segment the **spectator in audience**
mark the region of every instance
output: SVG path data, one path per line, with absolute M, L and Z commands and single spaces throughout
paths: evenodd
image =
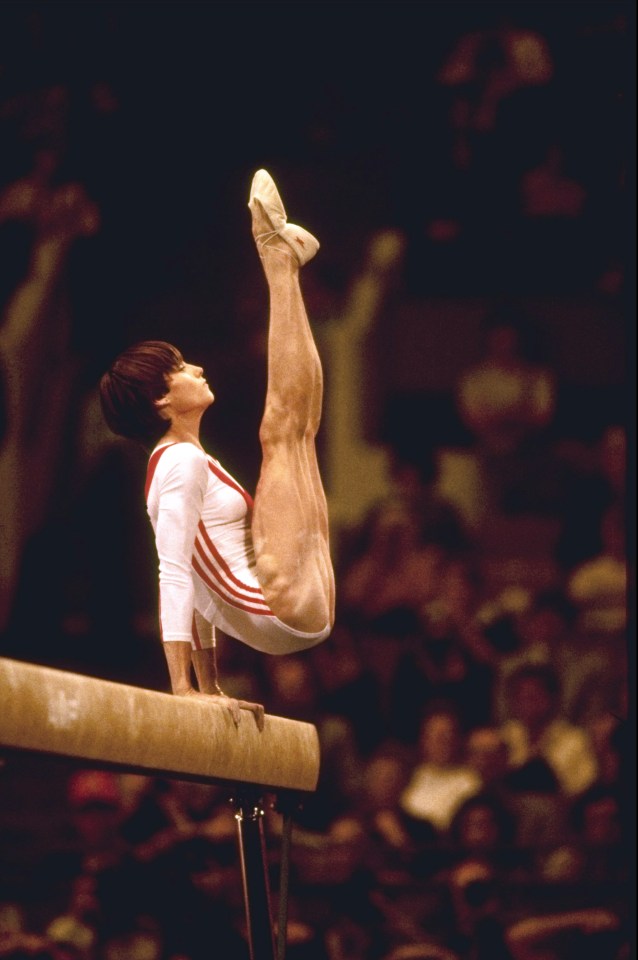
M 361 544 L 342 574 L 340 591 L 342 614 L 351 619 L 365 624 L 378 623 L 384 619 L 415 616 L 417 612 L 435 593 L 443 552 L 438 545 L 424 542 L 417 512 L 400 499 L 381 500 L 372 510 L 361 528 Z
M 518 824 L 512 810 L 493 793 L 479 791 L 465 800 L 457 810 L 452 820 L 447 836 L 447 849 L 451 864 L 456 865 L 467 860 L 486 864 L 501 883 L 529 877 L 530 873 L 526 855 L 516 844 Z
M 600 783 L 595 783 L 572 802 L 569 814 L 569 831 L 566 842 L 556 848 L 545 858 L 542 868 L 542 877 L 549 882 L 576 882 L 595 889 L 599 904 L 601 900 L 608 905 L 615 903 L 623 884 L 627 883 L 629 865 L 627 845 L 623 838 L 623 829 L 620 800 L 617 788 Z
M 599 553 L 602 548 L 602 519 L 612 507 L 626 511 L 626 473 L 627 469 L 626 430 L 622 425 L 611 422 L 593 442 L 563 439 L 556 443 L 557 456 L 562 465 L 563 487 L 560 505 L 562 528 L 556 548 L 556 556 L 563 569 L 568 573 Z
M 475 728 L 469 731 L 466 740 L 466 761 L 476 772 L 480 778 L 482 791 L 499 795 L 509 767 L 508 760 L 508 750 L 506 742 L 497 726 L 485 726 Z
M 561 792 L 565 797 L 574 797 L 591 785 L 597 777 L 596 755 L 586 730 L 567 721 L 560 711 L 560 681 L 554 669 L 545 665 L 523 665 L 511 675 L 508 692 L 509 717 L 501 726 L 501 732 L 508 745 L 510 766 L 520 769 L 537 760 L 544 762 L 556 778 Z
M 457 711 L 451 704 L 432 704 L 423 719 L 418 745 L 418 759 L 400 799 L 401 808 L 416 826 L 423 823 L 443 835 L 447 830 L 457 809 L 466 798 L 478 791 L 480 784 L 478 776 L 463 760 L 464 735 Z
M 410 768 L 405 752 L 399 745 L 393 742 L 387 742 L 379 747 L 365 764 L 362 780 L 360 800 L 356 808 L 363 821 L 368 839 L 367 861 L 378 882 L 392 884 L 397 882 L 410 883 L 412 862 L 418 848 L 405 815 L 400 806 L 401 795 L 407 784 Z
M 294 719 L 314 723 L 317 727 L 322 756 L 322 761 L 317 791 L 308 797 L 299 816 L 302 823 L 308 830 L 325 831 L 336 818 L 349 812 L 360 787 L 362 771 L 362 760 L 351 725 L 345 717 L 322 713 L 319 697 L 319 688 L 308 656 L 269 657 L 266 667 L 268 688 L 267 702 L 269 712 Z
M 411 652 L 422 633 L 421 613 L 426 603 L 435 597 L 448 553 L 446 545 L 436 540 L 426 540 L 421 524 L 422 512 L 403 498 L 392 498 L 378 502 L 360 529 L 361 539 L 342 570 L 338 620 L 351 631 L 370 689 L 375 689 L 377 715 L 381 720 L 382 731 L 377 743 L 385 736 L 394 737 L 404 742 L 414 742 L 417 735 L 423 701 L 429 692 L 423 689 L 407 692 L 402 687 L 403 677 L 412 670 Z
M 517 616 L 514 621 L 517 646 L 515 650 L 502 656 L 498 662 L 493 709 L 494 716 L 501 722 L 505 721 L 509 708 L 507 690 L 510 677 L 521 667 L 528 664 L 551 665 L 557 672 L 561 685 L 562 696 L 561 709 L 572 719 L 572 708 L 578 696 L 576 680 L 574 676 L 574 654 L 578 649 L 578 644 L 574 637 L 576 611 L 561 588 L 550 588 L 531 595 L 528 607 Z
M 475 438 L 475 450 L 483 476 L 488 512 L 531 512 L 547 508 L 542 499 L 550 500 L 558 492 L 549 486 L 547 451 L 543 442 L 543 433 L 555 417 L 556 385 L 554 371 L 534 358 L 532 325 L 522 310 L 505 304 L 486 316 L 482 324 L 485 338 L 483 357 L 462 375 L 457 385 L 456 402 L 460 417 Z
M 100 909 L 95 878 L 89 874 L 80 874 L 74 881 L 67 910 L 49 923 L 45 932 L 49 940 L 70 953 L 72 957 L 78 960 L 94 960 L 97 947 L 97 929 L 100 919 L 99 913 Z
M 624 513 L 617 504 L 607 510 L 601 520 L 601 532 L 602 549 L 600 553 L 586 560 L 571 571 L 568 583 L 568 592 L 573 602 L 578 606 L 579 620 L 582 631 L 597 638 L 609 638 L 624 631 L 627 620 L 627 569 Z
M 505 943 L 505 933 L 503 885 L 494 869 L 480 859 L 467 858 L 450 869 L 442 880 L 450 901 L 451 908 L 450 925 L 446 942 L 460 957 L 475 960 L 512 960 Z
M 417 642 L 415 655 L 405 663 L 399 680 L 406 696 L 418 703 L 418 683 L 422 688 L 422 697 L 452 700 L 456 705 L 462 721 L 467 728 L 488 722 L 491 716 L 494 670 L 494 651 L 485 634 L 478 615 L 481 604 L 481 581 L 471 561 L 464 556 L 449 556 L 442 568 L 437 595 L 421 610 L 422 632 Z
M 627 637 L 628 609 L 628 575 L 625 530 L 625 515 L 619 504 L 613 504 L 604 514 L 601 523 L 602 550 L 597 555 L 585 560 L 568 573 L 567 592 L 576 609 L 579 646 L 573 650 L 573 668 L 578 680 L 578 713 L 573 712 L 584 722 L 592 721 L 610 711 L 624 716 L 627 697 L 628 658 Z
M 623 790 L 627 786 L 622 782 L 626 772 L 627 761 L 632 762 L 626 754 L 627 745 L 626 740 L 626 721 L 608 712 L 599 714 L 587 725 L 597 760 L 598 775 L 597 783 Z
M 96 940 L 100 940 L 106 932 L 127 925 L 137 912 L 147 886 L 142 869 L 120 832 L 122 809 L 118 778 L 115 774 L 93 769 L 79 769 L 69 776 L 67 786 L 71 834 L 68 840 L 43 858 L 38 865 L 34 883 L 37 894 L 45 903 L 44 923 L 68 923 L 68 917 L 72 920 L 81 941 L 84 937 L 81 927 L 95 930 Z
M 382 689 L 380 675 L 372 669 L 372 664 L 363 657 L 363 648 L 373 645 L 374 641 L 364 642 L 346 623 L 338 622 L 327 641 L 308 652 L 307 656 L 312 664 L 319 689 L 319 703 L 323 714 L 344 717 L 351 727 L 355 738 L 358 751 L 363 758 L 368 758 L 375 753 L 389 734 L 389 726 L 386 721 L 386 698 Z

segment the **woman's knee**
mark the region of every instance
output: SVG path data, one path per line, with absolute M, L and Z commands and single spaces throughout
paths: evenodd
M 285 401 L 273 402 L 267 402 L 259 430 L 259 437 L 262 447 L 274 447 L 287 444 L 304 442 L 311 432 L 312 426 L 307 401 L 301 396 L 300 401 L 292 394 Z

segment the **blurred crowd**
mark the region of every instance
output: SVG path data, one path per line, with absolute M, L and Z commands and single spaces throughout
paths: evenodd
M 226 693 L 266 704 L 267 712 L 316 724 L 322 759 L 318 790 L 295 804 L 290 896 L 289 957 L 310 960 L 567 960 L 577 955 L 608 960 L 629 958 L 633 763 L 629 690 L 626 437 L 623 425 L 611 422 L 592 445 L 557 444 L 538 452 L 554 404 L 551 374 L 511 355 L 515 339 L 510 313 L 491 316 L 486 326 L 494 354 L 462 377 L 457 400 L 475 438 L 473 449 L 481 480 L 483 523 L 472 527 L 457 504 L 440 492 L 434 472 L 395 457 L 392 490 L 340 544 L 337 566 L 338 607 L 335 631 L 325 643 L 303 655 L 268 658 L 226 637 L 219 645 L 219 668 Z M 223 788 L 85 769 L 57 769 L 57 825 L 53 835 L 28 834 L 11 797 L 21 766 L 9 755 L 0 775 L 5 787 L 0 955 L 80 960 L 199 960 L 248 956 L 233 806 Z M 550 516 L 558 531 L 543 555 L 519 542 L 513 555 L 496 560 L 485 549 L 485 531 L 499 525 L 530 534 Z M 277 797 L 264 797 L 271 889 L 279 891 L 282 824 Z M 481 402 L 483 376 L 497 384 Z M 558 479 L 546 486 L 539 481 L 553 470 Z
M 631 917 L 633 748 L 627 723 L 627 679 L 619 593 L 573 590 L 583 573 L 569 579 L 573 589 L 528 591 L 510 588 L 492 599 L 483 595 L 466 547 L 446 534 L 414 538 L 414 513 L 394 502 L 376 510 L 369 537 L 342 571 L 341 611 L 333 637 L 311 652 L 294 657 L 262 658 L 237 644 L 225 644 L 222 669 L 226 691 L 263 700 L 270 712 L 316 724 L 323 758 L 317 792 L 295 799 L 289 906 L 289 957 L 310 960 L 511 960 L 630 957 Z M 225 788 L 73 767 L 53 768 L 48 829 L 39 821 L 30 837 L 16 802 L 21 765 L 9 755 L 0 774 L 4 787 L 3 865 L 1 879 L 0 956 L 70 960 L 195 960 L 248 957 L 234 808 Z M 264 796 L 268 867 L 275 910 L 281 877 L 282 815 L 277 796 Z
M 221 637 L 218 664 L 226 693 L 265 704 L 267 712 L 316 724 L 323 763 L 318 790 L 295 804 L 287 957 L 301 960 L 629 960 L 632 931 L 633 766 L 628 530 L 627 424 L 616 410 L 600 413 L 601 430 L 584 440 L 555 430 L 561 377 L 530 348 L 530 317 L 508 297 L 485 313 L 483 352 L 449 391 L 467 435 L 461 497 L 449 494 L 439 469 L 448 451 L 427 449 L 413 458 L 393 449 L 391 489 L 357 525 L 335 538 L 338 602 L 335 631 L 323 645 L 298 657 L 268 658 Z M 28 84 L 5 42 L 0 120 L 11 144 L 0 188 L 0 248 L 3 252 L 0 340 L 0 518 L 1 526 L 0 655 L 19 656 L 26 648 L 41 661 L 166 690 L 154 619 L 152 543 L 136 498 L 145 458 L 114 444 L 101 425 L 93 388 L 100 368 L 132 333 L 172 336 L 164 313 L 154 314 L 152 332 L 116 305 L 128 280 L 131 311 L 148 286 L 154 241 L 135 233 L 152 206 L 144 194 L 127 233 L 136 177 L 165 136 L 161 108 L 127 101 L 123 74 L 113 83 L 100 57 L 76 78 L 58 78 L 45 56 Z M 404 232 L 408 248 L 406 282 L 424 296 L 459 281 L 459 297 L 483 283 L 500 292 L 584 288 L 613 299 L 627 291 L 622 210 L 626 173 L 622 136 L 628 27 L 622 4 L 594 5 L 575 34 L 512 23 L 502 11 L 471 29 L 446 21 L 427 98 L 417 90 L 403 103 L 407 130 L 395 156 L 378 145 L 371 102 L 387 135 L 395 107 L 380 92 L 355 112 L 356 82 L 347 87 L 354 101 L 330 102 L 311 89 L 309 121 L 282 143 L 281 163 L 322 172 L 325 190 L 351 183 L 348 207 L 362 234 L 391 221 Z M 233 806 L 223 788 L 54 764 L 44 787 L 18 758 L 7 754 L 0 767 L 0 957 L 50 960 L 241 960 L 248 955 Z M 328 223 L 327 264 L 310 296 L 332 308 L 351 269 L 352 223 L 332 242 Z M 281 873 L 282 819 L 277 797 L 265 796 L 265 822 L 274 906 Z M 46 49 L 46 14 L 36 4 L 26 17 L 12 12 L 35 53 Z M 142 159 L 122 147 L 143 113 L 156 134 Z M 361 150 L 376 152 L 378 166 L 369 197 L 353 173 Z M 199 300 L 178 302 L 185 343 L 194 342 Z M 425 163 L 415 124 L 421 105 L 436 142 Z M 187 217 L 168 197 L 162 240 Z M 231 360 L 238 349 L 223 327 L 216 348 Z M 585 128 L 606 139 L 606 150 L 590 153 Z M 576 101 L 582 106 L 564 126 L 565 109 Z M 234 307 L 251 307 L 244 289 Z

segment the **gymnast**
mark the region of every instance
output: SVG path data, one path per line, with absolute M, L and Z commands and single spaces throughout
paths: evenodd
M 268 376 L 265 407 L 259 431 L 262 459 L 254 500 L 200 443 L 200 422 L 215 397 L 200 367 L 186 361 L 175 347 L 162 341 L 144 341 L 124 350 L 100 380 L 100 394 L 104 417 L 113 432 L 152 447 L 146 478 L 146 499 L 159 559 L 160 630 L 173 694 L 221 701 L 239 724 L 241 709 L 251 711 L 262 729 L 264 706 L 225 696 L 219 685 L 215 652 L 216 628 L 262 652 L 276 654 L 296 653 L 324 641 L 334 623 L 335 587 L 329 544 L 327 504 L 319 472 L 315 443 L 322 407 L 322 370 L 301 294 L 298 270 L 317 253 L 319 242 L 303 228 L 289 223 L 272 176 L 260 169 L 253 178 L 249 201 L 253 234 L 269 288 Z M 191 666 L 198 684 L 194 688 Z

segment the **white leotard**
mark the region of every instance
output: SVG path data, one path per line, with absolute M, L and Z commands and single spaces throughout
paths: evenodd
M 320 633 L 307 634 L 285 626 L 269 609 L 257 578 L 250 524 L 253 503 L 251 497 L 217 461 L 190 442 L 164 444 L 156 448 L 149 461 L 146 486 L 147 509 L 155 535 L 159 564 L 160 620 L 163 641 L 190 641 L 195 648 L 212 646 L 215 627 L 260 651 L 273 654 L 292 653 L 316 645 L 328 635 L 329 627 Z

